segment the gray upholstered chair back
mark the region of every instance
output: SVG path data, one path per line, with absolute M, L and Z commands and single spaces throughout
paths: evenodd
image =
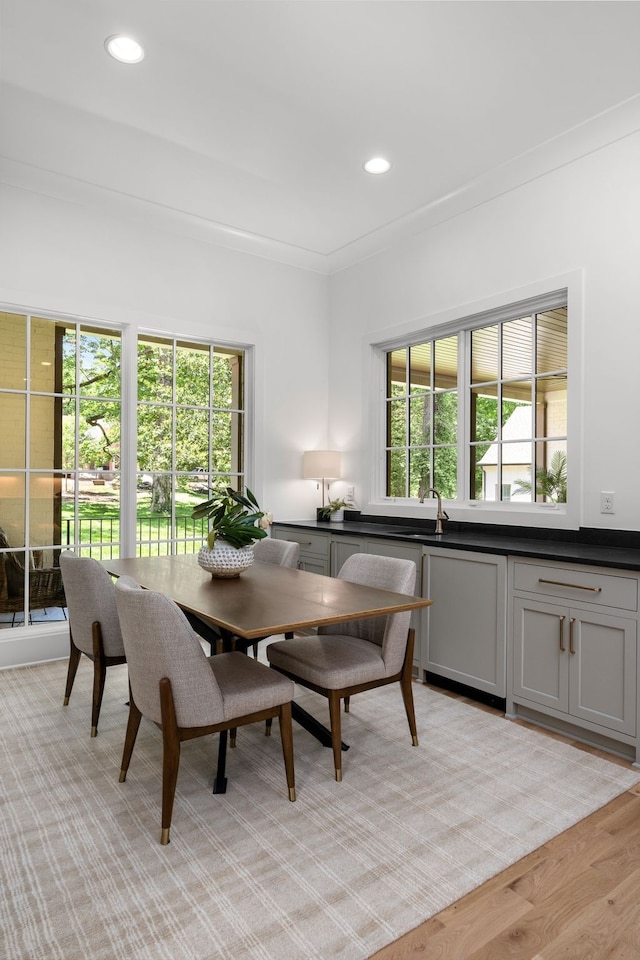
M 345 622 L 318 628 L 318 634 L 353 636 L 365 639 L 382 647 L 382 656 L 385 663 L 385 675 L 392 675 L 400 670 L 403 663 L 411 617 L 411 610 L 385 616 Z M 413 595 L 415 589 L 416 565 L 413 561 L 367 554 L 354 554 L 345 561 L 338 574 L 339 579 L 400 593 Z
M 170 679 L 178 727 L 204 726 L 221 722 L 224 718 L 224 706 L 221 692 L 199 640 L 179 607 L 163 594 L 143 589 L 130 577 L 122 577 L 116 583 L 115 592 L 128 666 L 131 689 L 136 706 L 144 716 L 158 723 L 162 722 L 159 692 L 159 680 L 166 677 Z
M 269 537 L 256 542 L 254 546 L 254 558 L 257 560 L 270 563 L 281 566 L 297 568 L 299 563 L 299 556 L 300 548 L 297 542 L 276 539 Z
M 101 626 L 104 654 L 108 657 L 124 656 L 124 649 L 119 620 L 116 607 L 114 584 L 106 570 L 97 560 L 87 557 L 81 558 L 71 551 L 65 551 L 60 554 L 60 565 L 73 641 L 77 648 L 88 655 L 93 655 L 92 623 L 97 620 Z

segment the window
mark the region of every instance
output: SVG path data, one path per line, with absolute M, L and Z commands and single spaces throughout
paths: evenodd
M 127 401 L 121 375 L 125 341 L 116 327 L 0 311 L 0 337 L 3 344 L 3 360 L 0 371 L 0 626 L 16 627 L 30 622 L 62 620 L 66 616 L 58 560 L 61 549 L 70 547 L 99 559 L 119 556 L 122 543 L 135 544 L 138 556 L 197 551 L 204 537 L 203 522 L 190 519 L 193 506 L 210 496 L 212 488 L 229 485 L 240 490 L 245 484 L 246 391 L 244 350 L 141 334 L 131 360 L 137 363 L 137 398 Z M 128 464 L 121 454 L 121 424 L 134 421 L 137 413 L 137 463 Z M 130 498 L 120 497 L 125 488 L 131 492 Z
M 558 503 L 567 501 L 568 320 L 566 291 L 464 320 L 433 339 L 399 345 L 385 351 L 386 367 L 386 497 L 423 499 L 434 488 L 445 498 L 500 503 Z
M 0 525 L 2 532 L 0 559 L 0 625 L 16 626 L 30 622 L 63 619 L 66 613 L 58 560 L 61 549 L 71 544 L 87 553 L 95 548 L 117 551 L 119 536 L 119 498 L 118 469 L 121 411 L 120 372 L 120 331 L 61 320 L 2 312 L 0 316 L 0 335 L 3 345 L 3 363 L 0 372 L 0 419 L 3 441 L 0 447 Z M 100 528 L 93 527 L 94 518 L 100 518 Z
M 137 464 L 138 512 L 136 541 L 138 555 L 193 552 L 201 546 L 205 531 L 202 520 L 195 524 L 191 517 L 193 506 L 210 496 L 213 489 L 230 486 L 239 491 L 244 488 L 244 351 L 167 338 L 140 336 L 138 343 L 138 400 L 137 419 L 138 433 Z
M 442 496 L 455 499 L 457 486 L 458 384 L 458 336 L 451 336 L 392 351 L 387 356 L 387 494 L 393 497 L 422 497 L 428 488 L 437 487 Z
M 566 502 L 567 394 L 567 307 L 563 305 L 551 310 L 532 313 L 470 332 L 470 456 L 471 470 L 469 499 L 488 501 Z

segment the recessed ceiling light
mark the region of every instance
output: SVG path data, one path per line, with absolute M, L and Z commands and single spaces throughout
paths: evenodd
M 105 42 L 105 48 L 110 55 L 119 61 L 125 63 L 139 63 L 144 57 L 144 50 L 138 42 L 131 38 L 124 36 L 110 36 Z
M 380 157 L 375 157 L 366 162 L 364 166 L 365 171 L 372 174 L 382 174 L 388 172 L 391 166 L 390 162 L 384 158 Z

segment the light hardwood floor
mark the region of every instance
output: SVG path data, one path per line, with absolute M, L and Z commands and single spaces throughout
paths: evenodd
M 640 960 L 640 784 L 535 851 L 403 937 L 380 950 L 371 960 L 561 960 Z M 630 767 L 630 763 L 560 737 L 580 748 Z M 540 730 L 540 736 L 553 735 Z

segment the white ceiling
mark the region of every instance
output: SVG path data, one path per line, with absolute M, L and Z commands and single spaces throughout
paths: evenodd
M 1 178 L 108 206 L 126 216 L 169 219 L 187 233 L 328 273 L 640 127 L 640 3 L 587 0 L 516 2 L 406 0 L 0 0 Z M 147 58 L 137 67 L 119 64 L 104 53 L 105 37 L 123 31 L 143 43 Z M 393 162 L 391 173 L 376 177 L 363 173 L 363 161 L 381 153 Z

